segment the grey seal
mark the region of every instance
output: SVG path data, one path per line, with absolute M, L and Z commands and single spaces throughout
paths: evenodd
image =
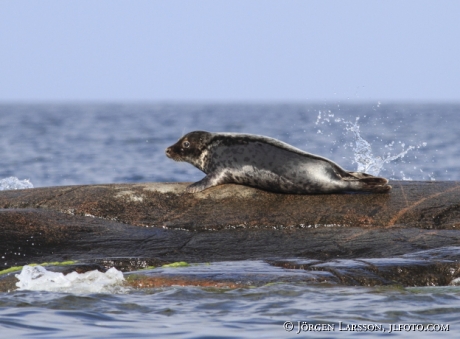
M 232 183 L 246 185 L 273 192 L 296 194 L 318 194 L 348 192 L 369 192 L 384 193 L 390 191 L 391 187 L 385 178 L 377 177 L 364 173 L 346 171 L 330 160 L 301 150 L 279 140 L 259 135 L 231 133 L 213 133 L 202 131 L 193 131 L 180 138 L 176 143 L 166 149 L 166 155 L 176 161 L 186 161 L 207 174 L 203 179 L 188 186 L 185 190 L 190 193 L 196 193 L 217 185 Z

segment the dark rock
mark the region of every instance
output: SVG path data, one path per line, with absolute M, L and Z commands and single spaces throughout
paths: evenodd
M 268 261 L 271 265 L 288 269 L 312 271 L 324 271 L 333 274 L 341 284 L 361 286 L 392 285 L 397 284 L 404 286 L 443 286 L 451 284 L 454 279 L 460 277 L 460 247 L 445 247 L 440 249 L 423 251 L 397 257 L 383 258 L 366 258 L 353 260 L 349 259 L 337 259 L 326 261 L 311 260 L 307 261 L 303 260 L 274 260 Z
M 237 185 L 223 185 L 195 194 L 184 194 L 186 183 L 118 184 L 40 188 L 0 192 L 0 229 L 2 236 L 0 243 L 0 265 L 5 268 L 13 266 L 50 261 L 79 260 L 83 262 L 107 260 L 106 266 L 116 265 L 116 260 L 123 261 L 127 271 L 137 268 L 136 260 L 158 264 L 179 261 L 195 262 L 279 258 L 301 258 L 327 261 L 327 266 L 308 265 L 311 270 L 326 270 L 344 284 L 378 284 L 393 283 L 398 273 L 415 277 L 413 284 L 447 284 L 446 270 L 455 270 L 454 266 L 445 266 L 443 261 L 424 270 L 411 271 L 411 267 L 421 267 L 420 261 L 405 259 L 405 265 L 388 264 L 388 270 L 369 259 L 389 258 L 419 251 L 460 245 L 460 185 L 456 182 L 392 182 L 393 190 L 388 194 L 289 195 L 272 193 Z M 366 270 L 366 281 L 355 278 L 361 270 Z M 363 259 L 362 263 L 342 261 L 336 263 L 337 259 Z M 133 259 L 134 265 L 126 264 Z M 407 277 L 405 284 L 411 284 Z

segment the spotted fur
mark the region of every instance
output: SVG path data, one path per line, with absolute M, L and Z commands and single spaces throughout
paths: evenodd
M 166 149 L 166 155 L 173 160 L 189 162 L 207 175 L 201 180 L 187 187 L 187 192 L 195 193 L 217 185 L 232 183 L 250 186 L 273 192 L 299 194 L 316 194 L 361 191 L 383 193 L 390 191 L 391 187 L 387 179 L 358 172 L 348 172 L 333 162 L 325 158 L 305 152 L 288 144 L 272 138 L 257 135 L 229 133 L 211 133 L 203 131 L 195 131 L 187 134 L 174 144 Z

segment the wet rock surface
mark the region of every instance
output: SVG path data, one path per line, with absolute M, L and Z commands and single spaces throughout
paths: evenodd
M 175 286 L 196 286 L 214 288 L 238 288 L 264 285 L 274 283 L 281 283 L 359 286 L 444 286 L 460 284 L 460 247 L 447 247 L 439 249 L 423 251 L 391 258 L 378 258 L 315 260 L 298 258 L 294 259 L 277 259 L 234 261 L 228 261 L 194 264 L 180 263 L 176 265 L 165 265 L 160 261 L 149 258 L 114 258 L 96 259 L 64 266 L 48 265 L 46 269 L 53 272 L 61 272 L 65 274 L 73 272 L 83 273 L 93 270 L 104 272 L 109 268 L 113 267 L 125 272 L 125 285 L 136 289 Z M 13 272 L 8 274 L 0 275 L 0 291 L 6 292 L 16 289 L 17 280 L 14 275 L 19 272 Z
M 234 260 L 265 260 L 272 265 L 291 271 L 301 268 L 310 278 L 303 281 L 321 281 L 351 285 L 370 285 L 401 284 L 406 286 L 421 285 L 448 285 L 457 275 L 458 252 L 454 248 L 460 247 L 460 184 L 456 182 L 392 182 L 393 190 L 388 194 L 340 194 L 308 196 L 276 194 L 236 185 L 224 185 L 196 194 L 184 194 L 186 183 L 119 184 L 80 186 L 52 187 L 0 192 L 0 255 L 2 268 L 51 261 L 78 260 L 82 263 L 91 263 L 102 258 L 114 267 L 116 259 L 143 258 L 154 266 L 175 261 L 198 262 L 214 262 Z M 138 270 L 138 264 L 127 266 L 126 271 Z M 434 255 L 434 249 L 443 253 L 444 258 Z M 412 257 L 416 252 L 420 258 Z
M 272 265 L 289 269 L 304 270 L 312 272 L 317 271 L 322 271 L 331 273 L 339 283 L 346 285 L 366 286 L 387 285 L 391 285 L 396 284 L 406 286 L 443 286 L 452 284 L 460 275 L 460 247 L 446 247 L 441 249 L 422 251 L 396 257 L 386 258 L 365 258 L 353 260 L 347 259 L 338 259 L 326 261 L 293 259 L 289 260 L 279 260 L 267 261 Z

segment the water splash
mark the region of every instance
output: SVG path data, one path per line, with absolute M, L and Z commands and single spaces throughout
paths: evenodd
M 410 145 L 406 147 L 405 143 L 401 142 L 397 143 L 402 147 L 402 151 L 396 154 L 392 154 L 394 150 L 394 141 L 384 146 L 386 150 L 386 154 L 380 155 L 374 155 L 371 144 L 361 136 L 360 127 L 358 123 L 360 118 L 356 116 L 355 123 L 341 118 L 335 118 L 331 111 L 323 112 L 319 111 L 316 122 L 316 125 L 327 123 L 331 124 L 332 118 L 335 123 L 341 123 L 345 125 L 345 131 L 351 133 L 353 137 L 353 142 L 343 144 L 345 148 L 352 147 L 354 160 L 352 162 L 357 165 L 357 172 L 364 172 L 376 176 L 384 169 L 384 165 L 405 157 L 407 153 L 415 149 L 428 146 L 427 145 L 426 141 L 416 146 Z M 412 180 L 412 178 L 406 177 L 404 173 L 400 171 L 402 180 Z M 322 134 L 322 130 L 318 129 L 317 133 Z M 430 180 L 435 180 L 431 173 Z
M 322 124 L 324 124 L 326 122 L 330 123 L 331 120 L 330 119 L 334 117 L 334 113 L 333 115 L 330 110 L 323 112 L 320 110 L 319 109 L 317 119 L 315 124 L 318 125 L 321 123 Z M 323 130 L 319 129 L 317 131 L 318 134 L 323 134 Z
M 354 154 L 354 159 L 353 163 L 357 163 L 357 171 L 371 174 L 377 176 L 382 170 L 384 165 L 396 160 L 401 159 L 410 151 L 416 148 L 425 147 L 426 143 L 416 146 L 409 145 L 406 149 L 404 143 L 401 143 L 402 151 L 395 155 L 393 155 L 389 152 L 382 156 L 376 156 L 373 154 L 371 144 L 363 138 L 360 133 L 360 126 L 358 125 L 359 117 L 357 117 L 354 123 L 340 119 L 336 119 L 337 122 L 343 122 L 347 131 L 351 132 L 354 138 L 354 144 L 352 147 Z M 394 141 L 384 147 L 387 148 L 391 151 L 393 150 Z M 412 180 L 409 178 L 405 178 L 403 174 L 403 180 Z
M 0 191 L 5 190 L 9 190 L 26 189 L 33 188 L 33 184 L 27 179 L 21 180 L 15 177 L 9 177 L 4 179 L 0 179 Z
M 110 269 L 103 273 L 96 270 L 80 274 L 73 272 L 66 275 L 62 273 L 48 271 L 43 266 L 33 266 L 25 265 L 20 274 L 15 275 L 19 282 L 15 283 L 19 290 L 28 290 L 73 293 L 81 294 L 82 293 L 111 293 L 124 292 L 125 289 L 121 285 L 124 281 L 123 273 L 113 268 Z

